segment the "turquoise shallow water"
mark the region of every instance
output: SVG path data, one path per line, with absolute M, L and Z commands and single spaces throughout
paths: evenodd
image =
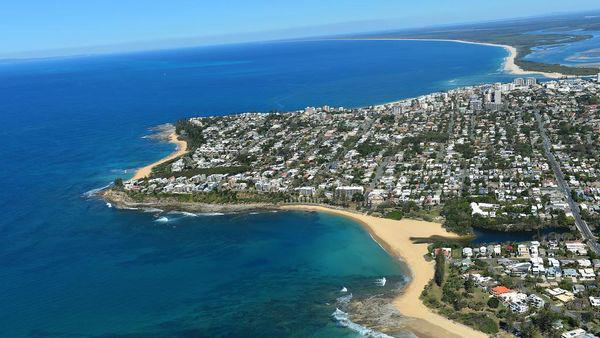
M 321 104 L 355 106 L 373 104 L 469 84 L 510 80 L 498 71 L 505 53 L 501 48 L 451 43 L 403 41 L 333 41 L 253 44 L 77 58 L 0 62 L 0 186 L 0 330 L 3 336 L 133 336 L 304 336 L 343 337 L 357 334 L 339 326 L 330 319 L 340 287 L 347 286 L 358 298 L 382 291 L 373 281 L 385 275 L 389 280 L 386 291 L 401 286 L 405 274 L 401 265 L 387 255 L 360 226 L 346 219 L 322 214 L 294 212 L 190 217 L 166 215 L 171 221 L 162 224 L 154 214 L 110 209 L 101 201 L 84 197 L 85 192 L 105 185 L 117 177 L 129 177 L 133 169 L 159 158 L 172 150 L 172 146 L 141 138 L 153 126 L 186 116 L 220 114 L 245 111 L 288 110 Z
M 581 67 L 600 67 L 600 31 L 568 31 L 566 33 L 592 36 L 588 39 L 572 43 L 541 46 L 532 49 L 532 53 L 528 54 L 525 58 L 527 60 L 553 64 L 560 64 L 568 66 Z M 547 33 L 554 33 L 552 32 L 544 32 Z M 556 32 L 559 33 L 564 33 L 566 32 Z

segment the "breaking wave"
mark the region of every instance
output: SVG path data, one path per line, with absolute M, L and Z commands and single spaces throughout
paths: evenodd
M 112 186 L 112 183 L 110 183 L 105 186 L 98 188 L 92 189 L 88 191 L 83 193 L 82 196 L 86 198 L 94 197 L 96 195 L 101 191 Z
M 331 315 L 338 325 L 352 330 L 358 333 L 362 336 L 366 337 L 379 338 L 393 338 L 386 334 L 368 328 L 356 323 L 352 322 L 349 318 L 347 313 L 343 311 L 337 308 Z
M 169 218 L 162 216 L 164 217 L 159 217 L 159 218 L 155 220 L 155 222 L 164 223 L 166 223 L 170 221 Z
M 337 298 L 336 301 L 342 305 L 346 305 L 351 301 L 353 297 L 352 293 L 349 294 L 344 296 L 342 296 Z
M 170 211 L 169 214 L 175 214 L 182 215 L 188 217 L 198 217 L 198 214 L 193 213 L 189 212 L 181 211 Z
M 209 212 L 205 213 L 195 214 L 198 216 L 220 216 L 225 215 L 224 213 L 216 212 Z
M 154 208 L 145 208 L 144 207 L 143 212 L 150 213 L 159 213 L 163 211 L 162 209 Z

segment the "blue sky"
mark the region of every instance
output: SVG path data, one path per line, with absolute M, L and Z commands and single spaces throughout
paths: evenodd
M 40 51 L 54 50 L 55 54 L 71 52 L 91 52 L 103 50 L 123 50 L 196 44 L 203 44 L 302 36 L 307 35 L 352 32 L 490 20 L 561 12 L 600 9 L 599 0 L 495 0 L 491 1 L 473 0 L 316 0 L 289 1 L 285 0 L 144 0 L 0 0 L 0 29 L 2 36 L 0 47 L 0 55 L 36 54 Z

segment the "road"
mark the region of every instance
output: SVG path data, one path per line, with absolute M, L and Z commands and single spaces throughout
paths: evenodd
M 559 188 L 565 196 L 574 216 L 576 226 L 587 243 L 591 250 L 600 255 L 600 246 L 588 225 L 582 218 L 580 212 L 579 205 L 573 200 L 570 188 L 565 180 L 564 175 L 554 155 L 551 150 L 551 143 L 545 132 L 543 123 L 538 111 L 535 111 L 534 114 L 537 121 L 539 130 L 542 138 L 544 150 L 549 163 L 555 175 Z

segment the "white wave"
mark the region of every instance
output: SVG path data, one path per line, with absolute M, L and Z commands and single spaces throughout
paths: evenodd
M 106 202 L 106 206 L 109 208 L 112 208 L 112 204 L 110 202 Z
M 144 207 L 143 212 L 150 213 L 159 213 L 164 211 L 162 209 L 154 208 L 145 208 Z
M 369 235 L 374 242 L 377 243 L 378 246 L 384 251 L 389 254 L 388 250 L 371 235 L 371 233 L 369 233 Z
M 380 278 L 382 279 L 376 279 L 375 283 L 378 285 L 382 286 L 386 286 L 385 285 L 387 281 L 385 277 Z
M 352 293 L 349 294 L 345 296 L 339 297 L 335 300 L 339 303 L 343 305 L 347 305 L 352 299 L 353 297 Z
M 169 218 L 162 216 L 164 217 L 161 217 L 155 220 L 155 222 L 165 223 L 169 222 Z
M 337 308 L 331 315 L 335 320 L 339 326 L 345 327 L 354 331 L 365 337 L 382 338 L 392 338 L 392 337 L 381 332 L 376 331 L 363 326 L 359 324 L 353 322 L 349 319 L 348 314 L 344 312 L 338 308 Z
M 99 192 L 111 186 L 113 184 L 111 183 L 110 183 L 105 186 L 98 188 L 92 189 L 82 194 L 83 196 L 87 198 L 92 197 L 98 193 Z
M 343 288 L 339 291 L 343 293 L 348 292 L 348 289 L 345 287 L 341 287 Z
M 195 214 L 198 216 L 220 216 L 225 215 L 224 213 L 216 212 L 209 212 L 205 213 Z
M 169 214 L 177 214 L 189 217 L 198 217 L 198 214 L 193 213 L 189 212 L 181 211 L 170 211 Z

